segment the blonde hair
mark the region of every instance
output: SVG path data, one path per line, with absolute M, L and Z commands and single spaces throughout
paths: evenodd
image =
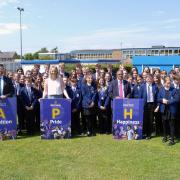
M 56 72 L 56 79 L 59 75 L 59 72 L 57 67 L 55 66 L 51 66 L 50 68 L 49 75 L 49 76 L 52 80 L 52 75 L 51 72 L 53 68 Z

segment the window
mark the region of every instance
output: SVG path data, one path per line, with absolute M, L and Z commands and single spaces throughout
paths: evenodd
M 178 50 L 174 50 L 174 54 L 178 54 Z

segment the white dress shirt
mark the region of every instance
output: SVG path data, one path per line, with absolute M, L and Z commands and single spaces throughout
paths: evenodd
M 152 84 L 150 84 L 146 83 L 147 95 L 147 102 L 149 103 L 150 102 L 154 102 L 153 90 L 152 89 Z

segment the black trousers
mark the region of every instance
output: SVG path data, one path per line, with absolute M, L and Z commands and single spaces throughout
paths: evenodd
M 100 133 L 110 133 L 110 129 L 111 129 L 109 120 L 108 115 L 111 113 L 107 113 L 110 111 L 98 109 L 98 115 L 99 123 Z
M 109 109 L 107 118 L 108 118 L 107 122 L 108 120 L 108 132 L 111 133 L 112 133 L 112 111 L 110 107 Z
M 177 138 L 180 138 L 180 110 L 179 112 L 180 107 L 180 103 L 178 103 L 177 108 L 178 111 L 176 116 L 175 123 L 175 134 Z
M 151 137 L 152 129 L 153 129 L 154 113 L 154 103 L 147 103 L 144 107 L 144 111 L 143 126 L 143 135 L 146 135 L 147 137 Z
M 156 112 L 155 114 L 154 112 L 155 121 L 156 135 L 162 135 L 163 130 L 162 123 L 161 113 L 160 112 Z
M 95 108 L 84 108 L 84 112 L 83 110 L 85 118 L 87 126 L 87 130 L 91 135 L 95 134 L 96 122 L 96 112 L 95 114 L 96 110 Z
M 35 128 L 37 132 L 40 132 L 40 103 L 38 102 L 35 109 Z
M 78 110 L 74 112 L 72 112 L 72 116 L 71 120 L 72 118 L 71 125 L 72 135 L 76 135 L 79 134 L 77 135 L 81 134 L 80 118 L 80 111 Z
M 26 123 L 27 133 L 31 135 L 32 134 L 34 133 L 35 123 L 35 110 L 28 110 L 30 111 L 26 110 L 25 111 L 25 115 Z
M 17 108 L 18 122 L 18 128 L 20 131 L 24 129 L 25 129 L 25 112 L 24 114 L 25 111 L 21 101 L 19 97 L 17 95 Z
M 166 117 L 163 113 L 162 115 L 162 119 L 163 131 L 163 137 L 166 138 L 168 133 L 167 130 L 168 132 L 168 126 L 169 124 L 170 135 L 171 141 L 174 141 L 174 137 L 175 129 L 174 125 L 175 123 L 175 119 L 168 119 L 167 116 Z
M 86 120 L 83 109 L 82 108 L 80 113 L 81 115 L 81 120 L 82 132 L 85 133 L 86 133 L 87 129 L 87 125 Z
M 95 121 L 96 117 L 95 115 L 87 115 L 85 116 L 87 125 L 87 131 L 91 134 L 95 134 L 96 120 Z

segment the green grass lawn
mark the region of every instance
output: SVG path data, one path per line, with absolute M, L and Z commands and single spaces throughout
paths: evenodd
M 113 139 L 111 135 L 98 135 L 95 137 L 82 137 L 69 140 L 41 140 L 39 136 L 24 138 L 13 141 L 6 141 L 0 142 L 0 180 L 9 179 L 23 180 L 30 179 L 34 180 L 45 179 L 51 180 L 56 179 L 80 179 L 84 180 L 89 179 L 100 179 L 98 180 L 114 179 L 118 180 L 125 179 L 151 179 L 156 180 L 160 179 L 164 180 L 169 179 L 180 179 L 180 143 L 176 143 L 176 145 L 171 147 L 161 143 L 161 138 L 154 138 L 149 141 L 145 140 L 137 141 L 118 141 Z

